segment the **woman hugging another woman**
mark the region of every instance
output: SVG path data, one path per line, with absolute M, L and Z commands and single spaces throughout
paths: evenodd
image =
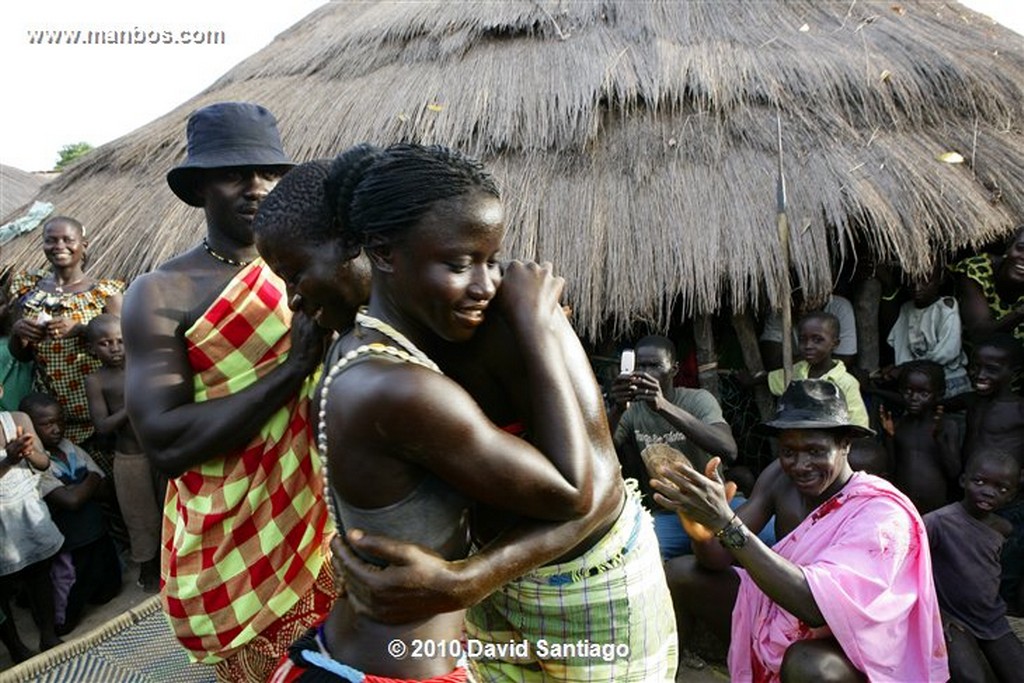
M 291 304 L 343 334 L 329 353 L 320 401 L 319 440 L 327 484 L 325 494 L 340 528 L 370 535 L 350 535 L 347 550 L 384 578 L 398 576 L 407 591 L 422 591 L 395 611 L 366 612 L 375 587 L 362 585 L 350 566 L 349 599 L 340 599 L 325 622 L 297 643 L 272 680 L 354 680 L 391 678 L 444 681 L 466 680 L 457 648 L 430 652 L 431 658 L 396 658 L 388 646 L 396 640 L 457 644 L 465 636 L 464 610 L 511 580 L 552 559 L 549 595 L 536 599 L 553 609 L 566 584 L 621 580 L 602 594 L 600 629 L 619 619 L 616 641 L 651 627 L 631 622 L 626 603 L 648 622 L 659 604 L 669 609 L 648 646 L 657 653 L 646 663 L 642 644 L 607 680 L 671 680 L 674 666 L 672 615 L 657 552 L 649 519 L 641 516 L 634 496 L 626 496 L 590 365 L 559 305 L 563 282 L 544 265 L 512 263 L 502 272 L 497 259 L 505 232 L 504 211 L 494 181 L 477 162 L 445 148 L 398 144 L 385 150 L 361 145 L 332 163 L 312 162 L 294 169 L 266 200 L 255 226 L 260 253 L 288 285 Z M 364 294 L 363 250 L 372 270 L 368 308 L 351 317 Z M 628 578 L 623 567 L 651 554 L 654 562 Z M 483 549 L 468 558 L 471 537 Z M 568 641 L 567 633 L 551 632 L 552 641 Z M 636 608 L 645 599 L 649 608 L 642 616 Z M 523 661 L 524 670 L 547 664 Z

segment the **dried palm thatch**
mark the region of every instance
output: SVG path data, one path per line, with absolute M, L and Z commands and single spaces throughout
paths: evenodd
M 42 178 L 34 174 L 26 172 L 11 166 L 0 164 L 0 216 L 4 216 L 22 207 L 34 197 L 45 182 Z
M 554 260 L 566 277 L 580 330 L 591 335 L 611 320 L 614 330 L 641 319 L 665 326 L 675 303 L 687 314 L 777 301 L 780 252 L 775 232 L 776 116 L 782 119 L 794 267 L 799 283 L 816 293 L 830 288 L 834 263 L 858 254 L 899 261 L 911 272 L 922 272 L 943 251 L 985 243 L 1006 233 L 1024 209 L 1018 188 L 1024 186 L 1024 39 L 954 2 L 853 0 L 601 2 L 495 0 L 484 2 L 333 2 L 317 10 L 191 100 L 156 121 L 95 151 L 40 194 L 92 226 L 93 269 L 101 274 L 136 275 L 197 241 L 202 229 L 202 213 L 177 202 L 164 183 L 164 172 L 184 158 L 184 121 L 195 108 L 219 100 L 259 101 L 277 114 L 288 150 L 299 160 L 332 155 L 353 142 L 406 140 L 447 143 L 483 158 L 502 181 L 511 218 L 508 250 L 511 255 Z M 37 238 L 28 237 L 3 254 L 7 264 L 37 257 Z M 957 151 L 965 163 L 949 164 L 937 157 Z

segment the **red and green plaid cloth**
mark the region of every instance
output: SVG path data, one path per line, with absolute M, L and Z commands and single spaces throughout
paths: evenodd
M 286 614 L 312 587 L 324 561 L 328 520 L 319 459 L 315 451 L 309 401 L 317 380 L 311 376 L 299 394 L 277 411 L 247 446 L 199 465 L 170 482 L 165 505 L 162 562 L 164 607 L 176 636 L 197 662 L 214 663 L 228 657 Z M 290 315 L 283 284 L 260 259 L 241 270 L 204 314 L 185 334 L 190 362 L 195 373 L 195 399 L 197 403 L 230 395 L 252 384 L 285 360 L 290 346 Z

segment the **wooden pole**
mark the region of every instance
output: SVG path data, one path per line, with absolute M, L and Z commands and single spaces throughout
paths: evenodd
M 782 325 L 782 347 L 784 379 L 784 386 L 788 386 L 793 377 L 792 316 L 790 272 L 790 232 L 786 208 L 786 191 L 782 160 L 782 140 L 781 115 L 777 110 L 778 148 L 777 200 L 777 226 L 782 257 L 782 271 L 779 290 L 782 301 L 781 313 Z
M 714 395 L 716 399 L 720 399 L 717 356 L 713 333 L 712 318 L 707 315 L 697 315 L 694 319 L 694 336 L 698 367 L 698 375 L 700 386 Z
M 856 290 L 854 305 L 856 317 L 857 339 L 857 366 L 870 374 L 877 371 L 880 366 L 880 350 L 881 340 L 879 326 L 879 314 L 882 292 L 882 285 L 879 279 L 873 277 L 863 281 Z

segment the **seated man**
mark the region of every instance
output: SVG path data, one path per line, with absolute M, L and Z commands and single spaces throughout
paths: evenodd
M 655 529 L 663 560 L 691 552 L 690 542 L 673 511 L 662 508 L 650 501 L 649 475 L 645 470 L 641 458 L 645 448 L 656 443 L 667 444 L 685 455 L 697 470 L 703 471 L 712 455 L 720 455 L 727 463 L 736 460 L 737 448 L 730 428 L 715 397 L 706 390 L 672 386 L 678 367 L 674 346 L 670 340 L 662 336 L 646 336 L 636 343 L 636 364 L 634 373 L 619 374 L 609 393 L 614 402 L 609 417 L 610 426 L 613 430 L 615 447 L 625 476 L 638 479 L 645 502 L 654 513 Z
M 761 476 L 748 502 L 734 513 L 728 505 L 732 493 L 716 474 L 717 459 L 712 459 L 704 475 L 684 465 L 663 466 L 653 484 L 658 502 L 679 512 L 695 545 L 695 556 L 678 558 L 665 565 L 681 625 L 696 615 L 730 642 L 729 668 L 732 681 L 829 680 L 948 681 L 948 665 L 924 524 L 910 501 L 884 479 L 852 470 L 847 460 L 851 439 L 872 433 L 851 423 L 840 390 L 824 380 L 793 381 L 782 397 L 775 418 L 760 428 L 779 439 L 778 458 Z M 753 535 L 774 514 L 783 540 L 770 549 Z

